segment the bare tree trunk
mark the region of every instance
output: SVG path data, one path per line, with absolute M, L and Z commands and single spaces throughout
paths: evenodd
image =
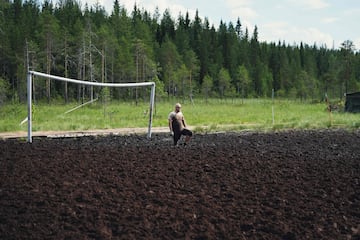
M 137 45 L 136 50 L 136 83 L 138 83 L 139 73 L 139 45 Z M 138 89 L 139 88 L 135 87 L 135 93 L 136 103 L 136 107 L 138 104 Z
M 86 76 L 86 58 L 85 43 L 84 46 L 84 52 L 83 67 L 82 76 L 82 80 L 85 80 Z M 85 93 L 85 87 L 86 86 L 82 85 L 82 103 L 84 103 Z
M 77 77 L 78 79 L 82 79 L 82 59 L 81 50 L 79 50 L 78 55 L 77 73 Z M 80 102 L 81 94 L 81 86 L 79 83 L 77 89 L 77 101 Z
M 51 45 L 49 37 L 48 36 L 47 43 L 47 63 L 46 70 L 47 74 L 50 74 L 51 70 Z M 50 93 L 51 83 L 49 78 L 47 79 L 46 80 L 46 94 L 48 101 L 49 104 L 50 102 L 50 97 L 51 91 Z
M 65 64 L 65 78 L 68 78 L 68 62 L 67 45 L 67 37 L 65 36 Z M 64 91 L 65 103 L 68 103 L 68 83 L 69 82 L 65 81 Z
M 89 50 L 89 58 L 90 64 L 89 62 L 90 70 L 90 82 L 94 82 L 93 71 L 92 54 L 92 44 L 91 31 L 90 33 Z M 94 95 L 94 88 L 91 84 L 90 88 L 91 94 L 90 92 L 91 96 L 89 97 L 91 97 L 91 101 L 93 101 Z

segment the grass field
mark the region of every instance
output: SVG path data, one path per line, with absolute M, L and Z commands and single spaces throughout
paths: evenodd
M 286 100 L 256 99 L 230 99 L 224 100 L 212 99 L 207 102 L 203 100 L 186 101 L 182 102 L 184 114 L 188 124 L 195 132 L 254 130 L 308 129 L 340 128 L 351 129 L 356 129 L 360 127 L 360 114 L 343 113 L 343 109 L 329 113 L 326 103 L 310 103 Z M 78 103 L 66 104 L 39 104 L 33 106 L 33 131 L 45 131 L 105 129 L 132 127 L 148 127 L 148 116 L 149 103 L 143 103 L 113 101 L 105 105 L 100 102 L 95 102 L 82 107 L 68 113 L 66 112 L 76 107 Z M 17 105 L 12 104 L 0 107 L 0 132 L 27 131 L 26 119 L 27 115 L 27 104 Z M 167 126 L 167 114 L 172 110 L 176 100 L 156 102 L 154 112 L 153 127 L 162 127 Z

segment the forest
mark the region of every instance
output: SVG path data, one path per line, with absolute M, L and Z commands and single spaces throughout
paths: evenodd
M 157 98 L 177 97 L 216 98 L 252 98 L 271 97 L 273 92 L 279 97 L 306 100 L 321 100 L 326 96 L 341 100 L 345 93 L 360 91 L 360 54 L 351 40 L 345 40 L 338 48 L 301 43 L 289 44 L 285 42 L 259 42 L 258 37 L 260 30 L 256 26 L 250 30 L 242 26 L 240 15 L 234 23 L 221 21 L 218 26 L 210 25 L 209 20 L 200 18 L 198 11 L 191 20 L 188 13 L 171 16 L 169 9 L 160 14 L 159 9 L 152 13 L 135 5 L 129 13 L 119 0 L 114 0 L 112 12 L 108 13 L 100 4 L 82 6 L 80 1 L 72 0 L 45 1 L 41 4 L 36 0 L 0 0 L 0 106 L 8 102 L 26 102 L 26 78 L 28 70 L 88 81 L 119 83 L 152 81 L 156 83 Z M 39 101 L 49 102 L 56 101 L 80 101 L 92 97 L 108 97 L 112 99 L 141 99 L 149 94 L 144 89 L 98 89 L 40 78 L 34 80 L 33 89 L 34 102 Z

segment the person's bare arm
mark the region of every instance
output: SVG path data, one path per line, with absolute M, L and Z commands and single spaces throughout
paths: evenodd
M 173 132 L 172 125 L 172 120 L 170 119 L 168 119 L 168 123 L 170 131 L 171 132 Z
M 182 119 L 183 125 L 186 129 L 186 124 L 184 116 Z

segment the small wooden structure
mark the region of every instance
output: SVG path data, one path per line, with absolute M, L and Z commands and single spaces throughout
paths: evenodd
M 346 112 L 360 113 L 360 92 L 354 92 L 356 93 L 352 93 L 346 94 L 345 109 Z

